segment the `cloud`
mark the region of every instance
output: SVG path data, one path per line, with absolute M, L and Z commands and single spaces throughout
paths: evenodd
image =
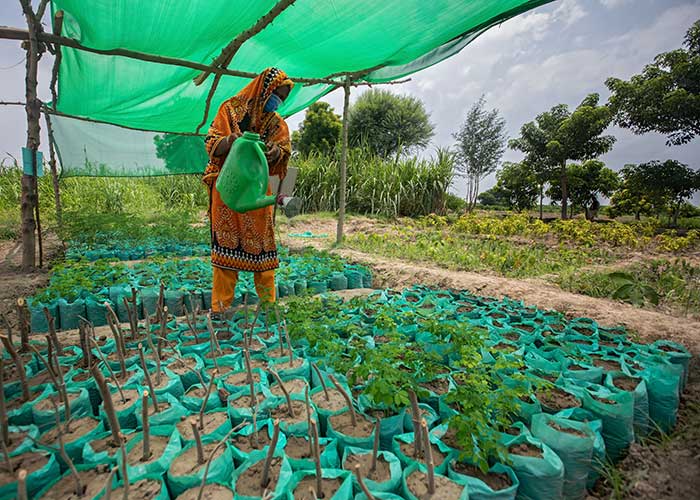
M 612 9 L 620 7 L 626 4 L 632 3 L 631 2 L 631 0 L 600 0 L 600 3 L 605 7 L 609 9 Z

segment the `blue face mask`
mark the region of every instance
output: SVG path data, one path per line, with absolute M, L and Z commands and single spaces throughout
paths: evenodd
M 279 96 L 273 93 L 268 99 L 264 107 L 264 111 L 269 113 L 276 111 L 281 104 L 282 100 Z

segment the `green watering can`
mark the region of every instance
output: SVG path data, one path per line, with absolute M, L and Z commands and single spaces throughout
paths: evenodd
M 235 141 L 224 163 L 217 179 L 216 186 L 222 200 L 228 207 L 236 212 L 243 213 L 275 204 L 275 195 L 267 196 L 269 178 L 268 165 L 264 153 L 265 144 L 260 139 L 259 133 L 244 132 L 242 136 Z

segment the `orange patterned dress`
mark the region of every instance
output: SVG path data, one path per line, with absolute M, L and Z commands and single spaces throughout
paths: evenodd
M 209 161 L 202 180 L 209 187 L 210 201 L 209 215 L 211 224 L 211 255 L 212 265 L 219 268 L 240 271 L 264 272 L 277 268 L 279 264 L 274 236 L 273 217 L 273 206 L 242 213 L 234 212 L 224 204 L 215 186 L 216 179 L 226 157 L 217 157 L 213 154 L 219 143 L 232 133 L 241 134 L 241 122 L 247 123 L 247 131 L 258 133 L 269 148 L 277 144 L 281 153 L 277 161 L 269 166 L 270 175 L 277 175 L 282 180 L 286 174 L 291 151 L 291 145 L 288 127 L 282 117 L 275 112 L 265 112 L 263 108 L 268 98 L 277 87 L 284 85 L 294 85 L 284 72 L 275 68 L 268 68 L 237 94 L 223 103 L 220 107 L 205 140 Z M 267 195 L 272 194 L 269 187 Z

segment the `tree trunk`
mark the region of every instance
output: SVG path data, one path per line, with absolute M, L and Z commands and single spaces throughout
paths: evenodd
M 673 227 L 677 227 L 677 220 L 679 215 L 681 204 L 680 202 L 675 205 L 675 206 L 673 210 L 673 221 L 672 223 Z
M 636 221 L 640 221 L 640 213 L 641 211 L 639 210 L 635 212 L 635 219 Z
M 543 188 L 544 184 L 540 184 L 539 204 L 539 219 L 543 221 Z
M 39 51 L 37 36 L 37 28 L 31 6 L 28 1 L 23 1 L 22 6 L 28 24 L 29 38 L 27 46 L 25 89 L 27 124 L 27 139 L 26 146 L 32 153 L 32 169 L 34 176 L 23 174 L 21 181 L 21 218 L 22 250 L 22 269 L 26 271 L 35 268 L 36 264 L 35 233 L 36 223 L 34 215 L 37 203 L 37 193 L 35 186 L 37 168 L 36 161 L 36 153 L 40 144 L 40 103 L 37 97 L 37 78 Z
M 564 172 L 561 176 L 560 181 L 562 198 L 561 203 L 561 219 L 564 220 L 568 219 L 568 177 L 565 172 L 565 166 L 563 166 Z

